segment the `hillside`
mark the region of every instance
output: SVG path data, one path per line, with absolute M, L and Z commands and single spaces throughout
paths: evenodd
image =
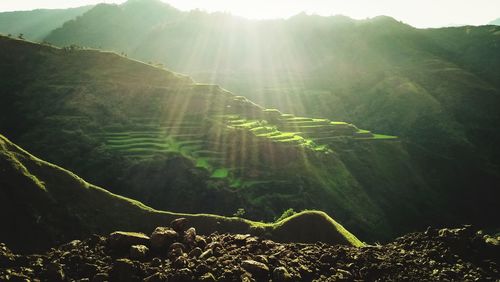
M 491 26 L 442 28 L 438 29 L 417 29 L 383 16 L 360 21 L 341 16 L 323 17 L 300 14 L 285 20 L 250 21 L 225 14 L 214 13 L 169 11 L 174 17 L 158 18 L 147 26 L 129 17 L 131 3 L 139 6 L 140 0 L 120 5 L 99 6 L 78 19 L 69 22 L 63 27 L 55 30 L 45 39 L 59 46 L 74 44 L 115 50 L 147 62 L 161 63 L 174 70 L 188 74 L 198 81 L 219 84 L 262 105 L 298 115 L 314 116 L 351 122 L 359 126 L 383 133 L 406 138 L 432 152 L 441 154 L 455 161 L 470 159 L 484 164 L 482 169 L 487 170 L 490 164 L 498 169 L 500 153 L 496 145 L 500 140 L 500 135 L 493 129 L 499 125 L 500 87 L 498 79 L 500 60 L 500 28 Z M 159 9 L 165 4 L 145 0 L 145 6 L 156 5 Z M 140 36 L 129 35 L 137 25 L 141 26 Z M 141 9 L 134 9 L 133 14 L 140 14 Z
M 333 244 L 361 245 L 361 242 L 345 229 L 322 212 L 311 211 L 298 214 L 273 224 L 267 224 L 240 219 L 212 215 L 194 214 L 182 214 L 155 210 L 136 201 L 113 194 L 104 189 L 88 183 L 69 171 L 35 157 L 0 135 L 0 218 L 3 230 L 0 235 L 0 241 L 4 242 L 17 251 L 30 252 L 46 249 L 60 243 L 88 236 L 95 233 L 102 234 L 120 230 L 151 232 L 155 227 L 181 217 L 185 218 L 202 234 L 209 234 L 216 231 L 259 235 L 283 242 L 310 242 L 321 241 Z M 298 227 L 305 228 L 301 232 L 297 232 Z
M 16 37 L 23 33 L 23 37 L 33 40 L 41 41 L 52 32 L 51 31 L 62 26 L 65 22 L 77 18 L 94 6 L 82 6 L 82 7 L 66 9 L 41 9 L 30 11 L 26 11 L 4 12 L 0 13 L 0 32 L 5 35 L 10 34 Z
M 296 116 L 261 107 L 243 97 L 234 95 L 214 85 L 195 84 L 190 78 L 111 53 L 91 50 L 60 49 L 1 37 L 0 85 L 4 91 L 2 96 L 0 130 L 22 146 L 49 161 L 70 169 L 88 180 L 113 192 L 139 200 L 157 209 L 194 213 L 205 212 L 227 215 L 238 214 L 250 219 L 272 221 L 287 210 L 319 209 L 329 213 L 364 240 L 385 240 L 397 234 L 434 224 L 465 221 L 491 226 L 491 219 L 483 215 L 495 212 L 494 195 L 491 191 L 470 195 L 458 188 L 452 192 L 440 187 L 425 168 L 427 151 L 419 151 L 420 160 L 410 155 L 406 144 L 396 137 L 376 134 L 344 122 Z M 438 156 L 431 160 L 435 166 L 442 165 L 441 171 L 450 175 L 458 184 L 468 182 L 455 172 L 459 169 L 443 166 L 443 160 Z M 472 205 L 471 198 L 483 203 L 480 209 Z

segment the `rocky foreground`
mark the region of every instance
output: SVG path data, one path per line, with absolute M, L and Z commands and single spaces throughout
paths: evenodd
M 313 244 L 281 243 L 241 234 L 212 234 L 208 236 L 197 235 L 195 228 L 187 228 L 186 219 L 177 219 L 168 227 L 157 227 L 150 236 L 141 233 L 115 232 L 107 236 L 95 235 L 83 241 L 76 240 L 42 254 L 24 256 L 13 254 L 4 244 L 0 244 L 0 281 L 7 281 L 208 281 L 300 281 L 377 280 L 445 281 L 449 280 L 468 281 L 499 281 L 500 249 L 498 238 L 485 235 L 469 226 L 455 229 L 428 230 L 422 233 L 414 233 L 403 236 L 388 244 L 358 248 L 345 246 L 333 246 L 320 243 Z

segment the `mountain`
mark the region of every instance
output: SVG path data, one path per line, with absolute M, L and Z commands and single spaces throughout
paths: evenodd
M 488 23 L 491 25 L 500 25 L 500 18 L 497 19 L 490 22 Z
M 113 194 L 104 189 L 88 183 L 76 175 L 62 168 L 39 159 L 19 147 L 0 134 L 0 171 L 2 176 L 0 180 L 0 217 L 2 224 L 1 241 L 6 243 L 17 251 L 29 252 L 46 249 L 60 243 L 88 236 L 94 233 L 103 234 L 120 229 L 146 232 L 150 232 L 156 227 L 181 217 L 185 218 L 202 234 L 209 234 L 216 231 L 223 232 L 263 234 L 277 241 L 287 241 L 310 242 L 321 241 L 336 244 L 361 245 L 360 241 L 324 213 L 311 211 L 298 214 L 273 224 L 266 224 L 235 218 L 230 218 L 212 215 L 197 215 L 181 214 L 155 210 L 136 201 Z M 296 232 L 298 227 L 310 226 L 304 231 Z
M 445 157 L 430 155 L 427 151 L 392 136 L 374 134 L 349 123 L 284 114 L 277 110 L 264 108 L 214 85 L 196 84 L 188 77 L 112 53 L 88 49 L 58 48 L 2 37 L 0 41 L 0 68 L 2 96 L 0 130 L 17 143 L 47 160 L 72 170 L 86 179 L 115 193 L 136 199 L 158 209 L 193 213 L 238 214 L 250 219 L 272 221 L 287 210 L 319 209 L 331 214 L 350 230 L 365 240 L 385 240 L 399 234 L 432 224 L 470 222 L 490 226 L 492 218 L 484 216 L 495 212 L 494 192 L 480 186 L 473 191 L 469 189 L 472 179 L 461 171 L 460 163 L 450 168 Z M 439 175 L 445 175 L 454 186 L 442 186 L 442 180 L 428 167 L 439 167 Z
M 492 26 L 470 26 L 433 29 L 417 29 L 385 16 L 360 21 L 341 16 L 324 17 L 301 14 L 285 20 L 253 21 L 218 13 L 168 11 L 176 15 L 142 27 L 139 38 L 132 37 L 126 44 L 101 43 L 120 34 L 113 23 L 90 27 L 86 22 L 103 22 L 107 19 L 117 17 L 120 28 L 131 29 L 138 23 L 120 18 L 120 11 L 126 10 L 126 5 L 101 6 L 51 33 L 46 39 L 60 46 L 73 44 L 113 49 L 144 61 L 158 63 L 190 75 L 198 81 L 216 83 L 261 105 L 297 115 L 347 121 L 376 132 L 398 136 L 404 142 L 412 164 L 420 168 L 421 179 L 434 190 L 442 191 L 460 206 L 471 206 L 469 198 L 499 194 L 500 151 L 496 145 L 500 142 L 500 135 L 496 129 L 500 124 L 500 86 L 497 78 L 500 71 L 499 28 Z M 86 34 L 100 34 L 92 37 L 84 37 L 80 30 L 86 30 Z M 468 209 L 458 209 L 458 213 L 465 213 Z M 159 8 L 164 4 L 152 2 Z M 370 174 L 364 171 L 362 178 Z
M 30 11 L 26 11 L 4 12 L 0 13 L 0 32 L 6 35 L 10 34 L 17 37 L 21 34 L 26 38 L 41 41 L 53 30 L 63 25 L 63 23 L 76 18 L 92 8 L 94 6 L 82 6 L 82 7 L 66 9 L 41 9 Z
M 191 75 L 198 81 L 219 84 L 262 105 L 299 115 L 307 115 L 351 122 L 372 130 L 406 138 L 432 152 L 454 160 L 473 159 L 487 170 L 489 166 L 498 167 L 500 152 L 495 144 L 500 141 L 500 135 L 493 129 L 499 124 L 500 86 L 498 79 L 500 60 L 500 28 L 489 26 L 430 29 L 417 29 L 385 16 L 359 21 L 342 16 L 324 17 L 300 14 L 285 20 L 253 21 L 218 13 L 168 11 L 163 19 L 158 17 L 148 25 L 129 20 L 127 3 L 122 5 L 102 5 L 93 9 L 80 18 L 67 23 L 64 27 L 55 30 L 45 39 L 59 46 L 74 44 L 115 50 L 144 61 L 159 63 L 177 71 Z M 126 32 L 127 41 L 120 29 L 133 31 L 136 26 L 142 27 L 135 37 Z M 134 1 L 138 8 L 133 13 L 141 14 L 140 1 Z M 165 4 L 153 3 L 160 9 Z

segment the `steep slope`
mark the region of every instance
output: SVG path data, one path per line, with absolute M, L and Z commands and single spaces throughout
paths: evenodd
M 28 39 L 41 41 L 55 29 L 61 27 L 65 22 L 77 18 L 94 6 L 82 6 L 82 7 L 66 9 L 42 9 L 30 11 L 26 11 L 4 12 L 0 13 L 0 33 L 6 34 L 11 34 L 14 36 L 21 34 Z
M 194 215 L 173 213 L 154 210 L 136 201 L 116 195 L 86 182 L 74 174 L 57 166 L 39 159 L 30 154 L 0 135 L 0 219 L 2 223 L 2 231 L 0 235 L 0 241 L 5 242 L 17 250 L 24 251 L 32 251 L 46 248 L 62 242 L 87 236 L 93 233 L 108 233 L 116 229 L 150 232 L 157 226 L 167 223 L 176 218 L 185 217 L 202 234 L 209 234 L 216 231 L 220 232 L 247 233 L 263 235 L 278 241 L 314 242 L 317 240 L 332 243 L 355 245 L 361 245 L 360 241 L 324 213 L 311 211 L 302 213 L 274 224 L 266 224 L 240 219 L 209 215 Z M 293 231 L 303 227 L 307 228 L 300 232 Z
M 177 17 L 142 30 L 141 35 L 148 34 L 147 40 L 132 40 L 117 50 L 126 52 L 131 57 L 163 64 L 193 76 L 198 81 L 215 82 L 262 105 L 301 115 L 343 120 L 374 131 L 399 136 L 404 142 L 404 150 L 408 152 L 413 167 L 419 167 L 421 171 L 416 173 L 430 187 L 458 206 L 455 212 L 468 220 L 485 222 L 480 206 L 494 213 L 496 209 L 491 199 L 500 193 L 500 151 L 499 147 L 500 105 L 500 28 L 496 26 L 472 26 L 432 29 L 417 29 L 385 16 L 359 21 L 340 16 L 323 17 L 301 14 L 286 20 L 262 21 L 250 21 L 224 14 L 196 12 L 182 13 Z M 85 26 L 81 19 L 73 22 L 73 28 L 55 30 L 48 38 L 56 44 L 66 45 L 78 38 L 78 30 Z M 94 37 L 74 42 L 86 46 L 113 47 L 99 44 L 101 39 Z M 98 17 L 87 17 L 99 23 L 105 14 Z M 105 33 L 110 29 L 101 25 L 100 32 Z M 475 214 L 472 220 L 467 213 Z M 118 10 L 125 8 L 115 5 Z
M 435 223 L 466 220 L 475 222 L 496 205 L 485 204 L 477 216 L 455 215 L 455 211 L 463 208 L 462 203 L 447 202 L 441 190 L 429 185 L 419 164 L 407 152 L 406 145 L 395 137 L 373 134 L 348 123 L 283 114 L 277 110 L 263 108 L 240 96 L 236 96 L 216 86 L 195 84 L 189 78 L 110 53 L 90 50 L 59 49 L 1 37 L 1 63 L 0 68 L 2 95 L 0 129 L 21 145 L 48 160 L 68 168 L 89 180 L 114 192 L 137 199 L 155 208 L 183 212 L 207 212 L 228 215 L 245 212 L 247 218 L 270 221 L 286 210 L 321 209 L 333 215 L 362 238 L 382 240 L 409 230 Z
M 124 6 L 117 6 L 101 6 L 65 27 L 56 30 L 46 39 L 60 46 L 73 43 L 122 51 L 135 58 L 164 64 L 173 69 L 191 75 L 198 81 L 219 84 L 262 105 L 301 115 L 310 115 L 339 120 L 345 120 L 373 130 L 407 138 L 431 151 L 456 160 L 470 158 L 499 167 L 500 152 L 494 144 L 500 142 L 500 135 L 492 129 L 499 125 L 500 87 L 498 79 L 500 60 L 500 28 L 492 26 L 447 28 L 420 30 L 386 17 L 357 21 L 341 16 L 323 17 L 300 14 L 287 20 L 263 21 L 251 21 L 223 14 L 208 14 L 197 11 L 188 13 L 176 12 L 176 16 L 142 27 L 139 38 L 132 37 L 124 44 L 110 42 L 116 32 L 112 24 L 107 24 L 106 19 L 117 17 L 116 23 L 125 20 L 119 15 L 128 9 Z M 79 31 L 88 28 L 100 36 L 89 36 Z M 137 24 L 130 21 L 123 24 L 131 29 Z M 87 25 L 91 21 L 103 25 Z M 447 134 L 435 134 L 442 130 Z

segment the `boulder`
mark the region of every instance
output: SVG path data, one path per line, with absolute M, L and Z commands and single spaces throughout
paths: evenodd
M 187 226 L 188 220 L 185 218 L 178 218 L 174 220 L 173 220 L 170 225 L 176 231 L 180 233 L 184 232 L 187 228 Z
M 263 263 L 253 260 L 246 260 L 241 263 L 241 267 L 246 271 L 253 275 L 252 276 L 252 277 L 259 278 L 263 278 L 268 276 L 269 274 L 269 269 L 267 265 Z
M 169 246 L 173 243 L 175 242 L 178 237 L 178 233 L 170 228 L 166 227 L 157 227 L 153 232 L 151 235 L 150 243 L 151 241 L 151 247 L 156 249 L 165 248 Z
M 134 245 L 130 247 L 130 258 L 134 260 L 142 260 L 146 258 L 149 252 L 149 248 L 147 246 L 143 245 Z
M 292 278 L 288 271 L 285 267 L 278 267 L 273 270 L 273 282 L 282 282 L 291 281 Z
M 110 234 L 108 241 L 110 247 L 114 249 L 122 249 L 127 250 L 133 245 L 149 245 L 150 238 L 146 235 L 142 233 L 130 232 L 117 231 Z

